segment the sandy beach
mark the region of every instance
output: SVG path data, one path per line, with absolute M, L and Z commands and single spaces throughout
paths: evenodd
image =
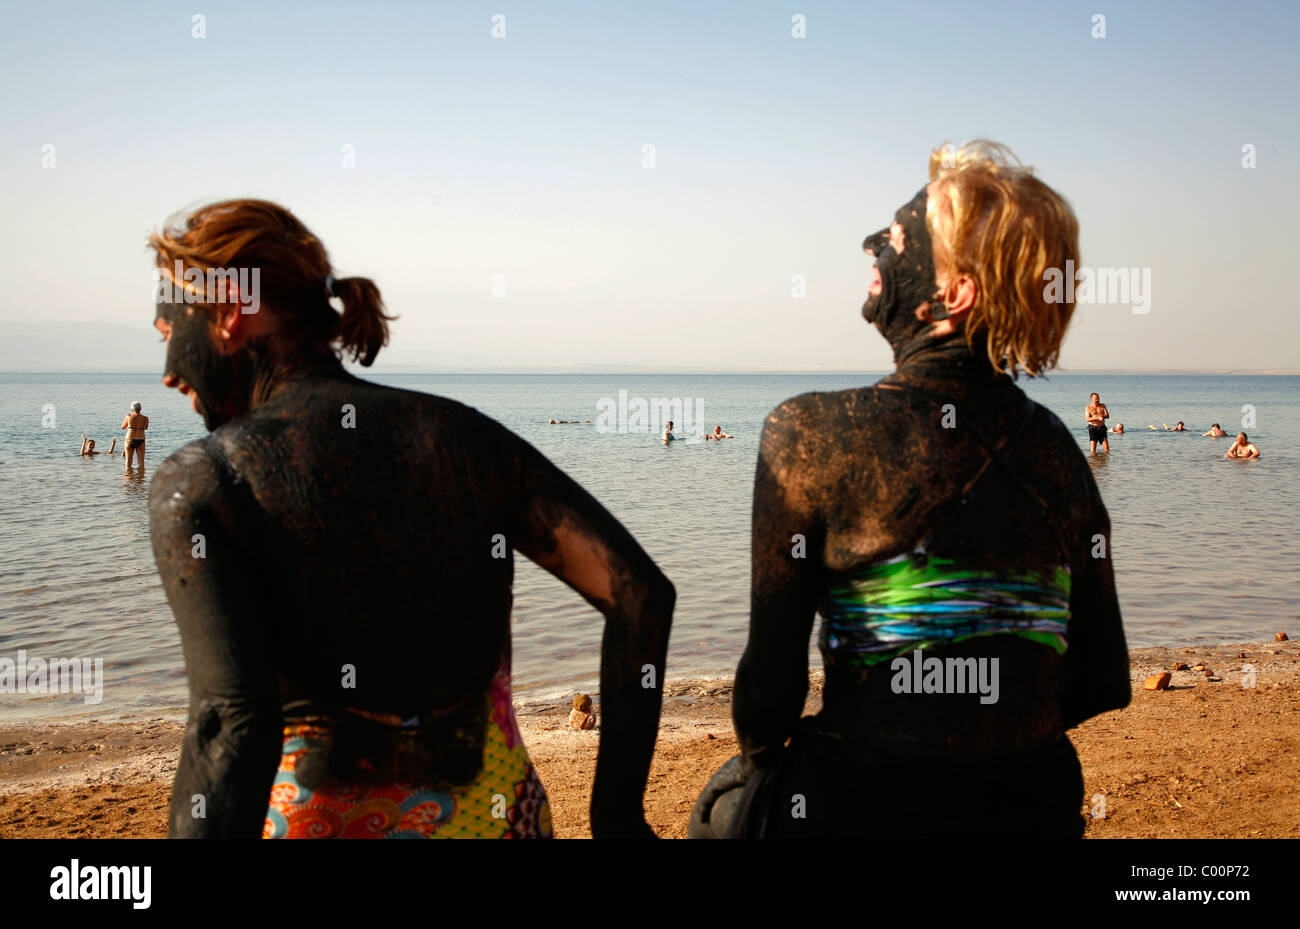
M 1295 772 L 1300 766 L 1300 643 L 1289 641 L 1191 648 L 1152 648 L 1131 651 L 1132 705 L 1094 719 L 1070 732 L 1083 765 L 1088 811 L 1098 793 L 1105 797 L 1105 818 L 1088 815 L 1088 838 L 1300 837 L 1300 798 L 1294 791 Z M 124 720 L 7 727 L 0 739 L 0 837 L 162 837 L 184 719 L 158 716 Z M 661 838 L 684 838 L 694 799 L 719 765 L 737 752 L 730 719 L 730 681 L 679 681 L 668 684 L 656 756 L 644 799 L 648 821 Z M 517 706 L 526 743 L 550 796 L 556 837 L 589 838 L 588 807 L 599 733 L 567 729 L 568 704 Z M 1167 691 L 1143 690 L 1144 679 L 1179 662 L 1190 670 L 1174 671 Z M 815 713 L 820 705 L 820 679 L 815 677 L 806 712 Z M 1255 687 L 1243 687 L 1243 662 L 1255 668 Z M 1217 682 L 1189 668 L 1200 662 L 1213 671 Z

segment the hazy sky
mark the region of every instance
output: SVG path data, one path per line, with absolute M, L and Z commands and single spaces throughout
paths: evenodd
M 1300 329 L 1289 271 L 1297 265 L 1300 4 L 1040 3 L 558 3 L 506 0 L 483 3 L 5 3 L 0 10 L 0 321 L 151 323 L 149 233 L 179 209 L 234 196 L 260 196 L 286 204 L 323 239 L 340 274 L 372 276 L 400 319 L 379 362 L 433 368 L 655 365 L 723 370 L 889 367 L 887 346 L 860 318 L 870 266 L 859 245 L 923 185 L 931 146 L 983 136 L 1007 143 L 1077 209 L 1085 265 L 1151 269 L 1150 313 L 1135 316 L 1128 306 L 1080 306 L 1061 361 L 1073 368 L 1300 368 Z M 806 299 L 791 298 L 793 275 L 805 276 Z M 793 15 L 806 17 L 806 38 L 791 37 Z M 206 16 L 206 38 L 192 37 L 194 13 Z M 492 37 L 494 13 L 505 16 L 505 38 Z M 1242 167 L 1245 144 L 1255 145 L 1256 167 Z M 1093 38 L 1096 12 L 1105 14 L 1105 38 Z M 356 167 L 343 167 L 345 146 L 354 146 Z M 505 297 L 493 298 L 495 276 L 504 275 Z M 654 145 L 655 167 L 643 167 L 645 146 Z

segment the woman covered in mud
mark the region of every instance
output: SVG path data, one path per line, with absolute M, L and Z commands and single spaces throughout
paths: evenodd
M 172 836 L 548 836 L 551 832 L 549 804 L 514 721 L 510 685 L 513 552 L 522 552 L 572 587 L 605 616 L 601 663 L 602 730 L 591 808 L 594 836 L 649 836 L 641 799 L 655 743 L 661 700 L 657 687 L 642 687 L 648 665 L 662 682 L 675 591 L 630 534 L 593 498 L 527 443 L 488 417 L 455 401 L 366 382 L 344 371 L 343 352 L 368 366 L 389 335 L 379 291 L 369 278 L 335 278 L 322 243 L 287 210 L 266 201 L 236 200 L 205 207 L 150 239 L 163 273 L 155 324 L 168 342 L 164 384 L 189 394 L 211 433 L 174 453 L 157 472 L 150 491 L 151 534 L 157 564 L 181 634 L 190 689 L 190 713 L 169 814 Z M 203 282 L 182 290 L 173 268 Z
M 931 155 L 931 181 L 863 246 L 876 260 L 864 315 L 892 345 L 897 370 L 870 388 L 794 397 L 769 414 L 761 441 L 753 504 L 751 624 L 747 646 L 737 671 L 733 714 L 742 753 L 720 769 L 695 805 L 692 836 L 1080 836 L 1082 771 L 1065 730 L 1129 702 L 1129 666 L 1111 566 L 1109 520 L 1087 463 L 1068 428 L 1012 382 L 1019 371 L 1035 376 L 1053 367 L 1074 306 L 1046 301 L 1044 271 L 1078 258 L 1076 218 L 1067 203 L 998 145 L 973 142 L 946 164 L 940 151 Z M 808 644 L 816 612 L 822 616 L 819 644 L 825 667 L 823 710 L 801 719 L 808 690 Z

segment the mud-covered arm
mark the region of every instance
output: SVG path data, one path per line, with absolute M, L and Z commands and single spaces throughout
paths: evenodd
M 255 570 L 232 532 L 230 506 L 217 470 L 200 442 L 180 450 L 162 465 L 150 486 L 150 528 L 155 558 L 181 638 L 190 693 L 189 716 L 169 811 L 170 837 L 260 837 L 281 747 L 282 720 L 277 679 L 274 671 L 270 629 Z
M 806 483 L 815 471 L 803 451 L 800 437 L 806 413 L 794 400 L 770 413 L 762 434 L 755 481 L 752 516 L 751 615 L 748 642 L 737 671 L 733 701 L 733 716 L 745 771 L 774 764 L 803 711 L 808 689 L 808 645 L 817 605 L 825 524 L 815 511 Z
M 1091 500 L 1091 518 L 1087 520 L 1086 557 L 1071 586 L 1071 618 L 1069 626 L 1069 646 L 1065 656 L 1061 704 L 1065 729 L 1072 728 L 1087 719 L 1105 712 L 1127 706 L 1131 698 L 1129 659 L 1114 578 L 1110 521 L 1093 479 L 1088 475 Z
M 591 805 L 591 827 L 594 838 L 617 836 L 654 836 L 644 820 L 643 795 L 653 757 L 660 716 L 667 650 L 676 590 L 632 536 L 597 500 L 532 447 L 522 443 L 520 485 L 522 492 L 514 547 L 577 591 L 605 617 L 600 673 L 601 731 Z

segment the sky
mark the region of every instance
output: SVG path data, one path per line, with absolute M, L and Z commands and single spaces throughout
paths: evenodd
M 1300 135 L 1300 3 L 920 3 L 802 2 L 606 4 L 500 0 L 484 3 L 33 3 L 5 0 L 0 26 L 0 369 L 161 371 L 162 348 L 150 334 L 152 260 L 144 240 L 178 212 L 230 197 L 265 197 L 291 208 L 327 245 L 337 274 L 372 277 L 398 321 L 373 371 L 650 369 L 722 371 L 887 370 L 892 355 L 860 315 L 871 266 L 860 245 L 926 182 L 930 148 L 982 137 L 1005 143 L 1075 207 L 1084 265 L 1150 271 L 1149 312 L 1102 304 L 1079 306 L 1061 357 L 1065 369 L 1300 369 L 1300 325 L 1288 270 L 1296 265 Z

